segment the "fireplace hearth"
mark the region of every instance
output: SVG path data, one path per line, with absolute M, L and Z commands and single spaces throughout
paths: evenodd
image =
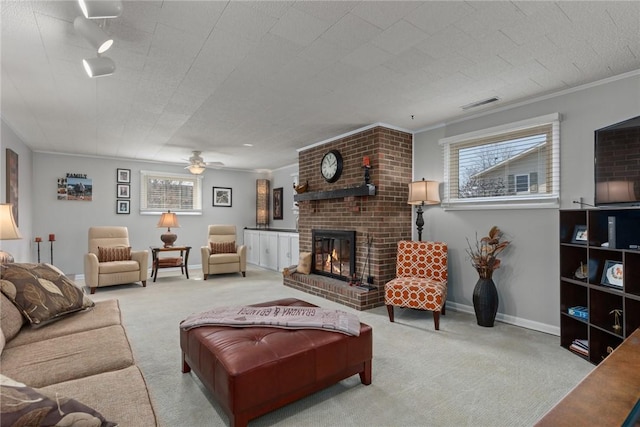
M 330 277 L 345 281 L 349 281 L 352 276 L 356 273 L 355 269 L 356 253 L 356 231 L 330 230 L 313 229 L 312 232 L 312 273 Z

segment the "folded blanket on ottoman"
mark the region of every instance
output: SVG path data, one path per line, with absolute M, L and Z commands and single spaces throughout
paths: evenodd
M 215 325 L 240 327 L 253 326 L 274 327 L 290 329 L 317 329 L 334 331 L 354 336 L 358 336 L 360 332 L 360 322 L 357 316 L 340 310 L 330 309 L 325 309 L 317 307 L 283 306 L 255 307 L 251 306 L 241 306 L 231 307 L 227 306 L 215 308 L 211 310 L 190 315 L 180 323 L 180 327 L 185 330 L 200 326 L 210 326 Z

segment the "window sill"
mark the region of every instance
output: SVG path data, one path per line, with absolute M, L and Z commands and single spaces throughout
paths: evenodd
M 450 202 L 443 202 L 441 206 L 445 211 L 452 210 L 481 210 L 498 209 L 502 210 L 507 209 L 559 209 L 560 205 L 558 197 L 554 196 L 546 198 L 525 198 L 517 200 L 486 200 L 482 201 L 478 200 L 458 200 Z

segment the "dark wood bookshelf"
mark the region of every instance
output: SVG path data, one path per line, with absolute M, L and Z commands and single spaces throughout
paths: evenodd
M 587 340 L 589 344 L 589 355 L 585 356 L 572 352 L 596 365 L 603 360 L 632 333 L 640 326 L 640 208 L 622 208 L 620 209 L 580 209 L 560 211 L 560 307 L 561 315 L 560 324 L 561 346 L 568 350 L 574 340 Z M 623 268 L 622 284 L 616 279 L 608 285 L 602 284 L 603 276 L 607 276 L 606 261 L 622 264 Z M 588 318 L 586 319 L 569 314 L 569 309 L 577 306 L 588 307 Z M 610 222 L 615 222 L 615 247 L 609 243 Z M 586 240 L 576 239 L 576 231 L 586 226 L 587 234 Z M 622 310 L 619 319 L 620 329 L 615 329 L 615 315 L 610 313 L 614 310 Z M 586 266 L 583 271 L 579 271 L 581 264 Z

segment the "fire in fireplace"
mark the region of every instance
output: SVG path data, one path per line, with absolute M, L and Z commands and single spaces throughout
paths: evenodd
M 312 230 L 312 273 L 323 275 L 346 281 L 350 279 L 355 272 L 356 248 L 356 231 L 328 230 L 318 230 Z

